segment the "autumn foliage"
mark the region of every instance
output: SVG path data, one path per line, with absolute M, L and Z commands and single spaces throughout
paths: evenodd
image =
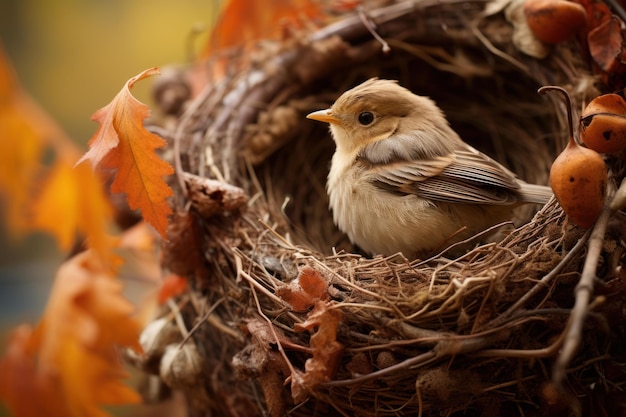
M 90 142 L 91 150 L 79 160 L 80 151 L 66 135 L 20 87 L 9 63 L 0 49 L 0 195 L 4 208 L 7 228 L 17 237 L 31 231 L 42 231 L 53 235 L 62 250 L 68 251 L 82 238 L 88 249 L 65 262 L 58 271 L 46 310 L 38 326 L 22 325 L 12 332 L 5 355 L 0 362 L 0 398 L 16 416 L 107 416 L 101 405 L 137 403 L 141 399 L 136 392 L 122 383 L 126 375 L 119 358 L 119 349 L 125 347 L 141 352 L 138 342 L 140 328 L 133 305 L 121 295 L 122 283 L 115 276 L 121 260 L 114 250 L 120 246 L 128 246 L 128 236 L 114 237 L 113 208 L 103 186 L 108 175 L 115 175 L 111 188 L 113 193 L 125 193 L 131 207 L 139 209 L 146 219 L 164 236 L 170 209 L 166 200 L 173 193 L 163 179 L 174 170 L 156 155 L 155 150 L 166 143 L 143 127 L 143 121 L 149 114 L 148 108 L 131 96 L 130 89 L 135 82 L 159 71 L 151 68 L 132 78 L 110 104 L 96 112 L 93 118 L 100 123 L 100 127 Z M 43 164 L 43 154 L 49 151 L 56 157 L 49 165 Z
M 305 22 L 310 22 L 323 16 L 321 2 L 313 0 L 275 0 L 270 2 L 239 0 L 232 0 L 225 3 L 222 13 L 213 30 L 210 38 L 200 56 L 202 58 L 208 58 L 228 48 L 237 47 L 248 47 L 252 43 L 262 39 L 278 39 L 284 36 L 290 30 L 301 29 L 305 26 Z
M 17 416 L 33 417 L 46 415 L 84 417 L 100 417 L 108 415 L 99 408 L 103 404 L 121 404 L 136 403 L 140 401 L 139 395 L 119 381 L 127 376 L 120 363 L 116 346 L 128 346 L 141 352 L 138 342 L 139 324 L 131 317 L 134 307 L 121 296 L 121 283 L 115 279 L 92 251 L 87 251 L 66 262 L 59 270 L 43 319 L 35 329 L 24 324 L 13 331 L 6 354 L 0 363 L 0 396 Z
M 81 152 L 56 124 L 19 86 L 11 67 L 0 49 L 0 127 L 0 195 L 4 204 L 6 223 L 9 230 L 17 236 L 33 230 L 41 230 L 51 233 L 57 240 L 62 249 L 68 250 L 78 235 L 82 235 L 89 239 L 93 248 L 104 257 L 106 225 L 112 218 L 112 211 L 104 193 L 101 180 L 94 171 L 82 167 L 72 169 Z M 52 150 L 57 158 L 51 167 L 42 166 L 41 158 L 45 150 Z
M 89 143 L 90 149 L 77 163 L 89 160 L 95 168 L 99 167 L 116 170 L 116 174 L 111 189 L 114 193 L 127 193 L 130 209 L 140 209 L 145 220 L 154 226 L 164 238 L 167 225 L 167 217 L 172 213 L 166 199 L 174 193 L 162 178 L 174 173 L 173 168 L 154 153 L 155 149 L 165 146 L 167 142 L 143 128 L 143 120 L 150 115 L 148 107 L 135 99 L 130 92 L 130 88 L 138 81 L 158 73 L 158 69 L 151 68 L 130 79 L 117 96 L 106 106 L 95 112 L 92 118 L 101 125 Z

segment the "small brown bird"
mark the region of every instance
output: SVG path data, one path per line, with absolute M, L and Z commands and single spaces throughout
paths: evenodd
M 307 118 L 329 123 L 336 148 L 328 177 L 327 188 L 335 222 L 354 244 L 372 254 L 392 255 L 401 252 L 407 257 L 423 256 L 436 249 L 461 240 L 511 218 L 513 208 L 524 203 L 546 203 L 552 194 L 549 187 L 525 183 L 501 165 L 464 142 L 450 126 L 443 113 L 431 99 L 416 95 L 391 80 L 371 79 L 339 96 L 331 108 L 310 113 Z

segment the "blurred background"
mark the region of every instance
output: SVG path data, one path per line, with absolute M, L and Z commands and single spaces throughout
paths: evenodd
M 147 68 L 187 62 L 189 54 L 188 40 L 193 28 L 204 26 L 206 30 L 195 38 L 194 47 L 199 50 L 207 38 L 207 31 L 214 23 L 222 5 L 221 0 L 8 0 L 0 0 L 0 40 L 14 66 L 23 87 L 65 130 L 85 151 L 87 142 L 96 131 L 97 123 L 90 121 L 91 114 L 108 103 L 117 93 L 128 79 Z M 4 225 L 0 221 L 0 353 L 4 350 L 4 341 L 10 328 L 21 322 L 36 323 L 46 303 L 52 279 L 64 254 L 57 252 L 55 242 L 47 236 L 33 235 L 15 240 L 8 236 Z M 137 83 L 132 91 L 138 99 L 150 106 L 151 79 Z

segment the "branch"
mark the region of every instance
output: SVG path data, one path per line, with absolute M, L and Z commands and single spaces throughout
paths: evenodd
M 594 291 L 594 281 L 596 277 L 596 270 L 602 249 L 609 220 L 614 212 L 612 208 L 618 204 L 616 200 L 622 196 L 626 187 L 624 180 L 615 196 L 610 198 L 611 203 L 605 206 L 592 231 L 588 244 L 588 250 L 580 280 L 575 289 L 575 302 L 565 332 L 565 337 L 562 349 L 553 368 L 553 383 L 560 387 L 566 373 L 566 369 L 580 345 L 582 338 L 582 328 L 590 309 L 590 301 Z

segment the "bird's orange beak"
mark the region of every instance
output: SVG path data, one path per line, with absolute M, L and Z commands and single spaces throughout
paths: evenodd
M 307 115 L 306 118 L 318 121 L 323 122 L 334 124 L 339 123 L 339 119 L 332 115 L 331 109 L 324 109 L 326 110 L 321 110 L 313 112 Z

